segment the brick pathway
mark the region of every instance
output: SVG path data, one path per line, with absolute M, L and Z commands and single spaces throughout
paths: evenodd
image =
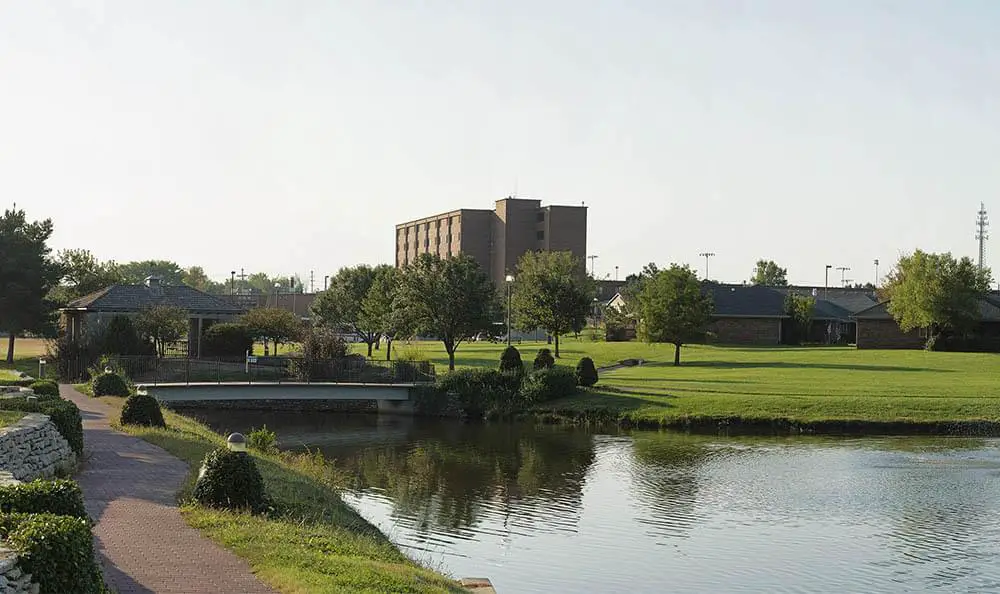
M 172 593 L 181 594 L 215 593 L 224 594 L 250 594 L 274 592 L 255 577 L 245 561 L 212 542 L 184 523 L 174 498 L 188 472 L 187 464 L 158 447 L 110 428 L 108 418 L 114 409 L 65 385 L 60 387 L 61 395 L 77 404 L 83 416 L 85 450 L 82 465 L 76 477 L 84 493 L 87 511 L 96 522 L 94 529 L 96 551 L 100 554 L 106 582 L 120 594 Z

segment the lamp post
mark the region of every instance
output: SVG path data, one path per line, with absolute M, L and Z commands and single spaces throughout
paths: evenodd
M 235 293 L 235 271 L 231 271 L 231 291 L 230 293 L 232 297 Z
M 238 453 L 245 453 L 247 450 L 246 439 L 241 433 L 231 433 L 227 439 L 227 446 L 230 451 Z
M 828 298 L 828 275 L 830 270 L 833 266 L 828 264 L 829 265 L 825 265 L 825 269 L 824 292 L 824 299 Z
M 515 280 L 514 276 L 509 274 L 505 276 L 507 292 L 507 346 L 511 347 L 511 329 L 512 325 L 511 320 L 511 308 L 512 284 Z
M 618 282 L 619 278 L 618 274 L 619 272 L 619 267 L 617 264 L 615 267 L 615 281 Z
M 879 259 L 874 259 L 875 275 L 874 286 L 877 290 L 879 279 L 878 269 L 879 267 Z

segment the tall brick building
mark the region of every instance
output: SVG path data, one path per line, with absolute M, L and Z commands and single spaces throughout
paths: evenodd
M 514 272 L 518 259 L 527 251 L 569 251 L 579 258 L 581 265 L 585 267 L 587 222 L 587 208 L 583 206 L 542 206 L 540 200 L 506 198 L 496 201 L 494 210 L 476 209 L 460 209 L 396 225 L 396 266 L 401 267 L 413 262 L 420 253 L 433 253 L 445 258 L 464 253 L 470 255 L 479 263 L 498 287 L 503 285 L 506 274 Z

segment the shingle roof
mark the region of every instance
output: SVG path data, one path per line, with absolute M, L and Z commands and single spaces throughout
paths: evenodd
M 879 303 L 871 292 L 859 289 L 799 287 L 782 287 L 776 289 L 785 294 L 793 293 L 812 297 L 814 290 L 816 301 L 813 318 L 821 320 L 848 320 L 852 314 L 865 310 Z
M 704 283 L 703 288 L 714 300 L 714 317 L 786 317 L 784 310 L 785 295 L 771 287 L 747 285 L 731 285 L 712 283 Z
M 979 303 L 980 317 L 982 321 L 996 322 L 1000 321 L 1000 296 L 991 295 L 980 299 Z M 887 309 L 889 302 L 885 301 L 867 309 L 854 314 L 853 317 L 857 319 L 878 320 L 885 320 L 894 319 Z
M 81 309 L 98 312 L 137 312 L 154 305 L 165 305 L 177 307 L 198 314 L 241 314 L 244 309 L 211 295 L 184 285 L 161 285 L 158 290 L 142 285 L 113 285 L 70 302 L 65 309 Z

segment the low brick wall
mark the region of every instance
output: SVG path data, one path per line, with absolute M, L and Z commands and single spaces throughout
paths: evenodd
M 74 453 L 48 416 L 36 413 L 28 413 L 15 424 L 0 429 L 0 471 L 5 471 L 12 478 L 19 481 L 31 480 L 37 478 L 50 478 L 58 472 L 72 469 L 76 461 Z

